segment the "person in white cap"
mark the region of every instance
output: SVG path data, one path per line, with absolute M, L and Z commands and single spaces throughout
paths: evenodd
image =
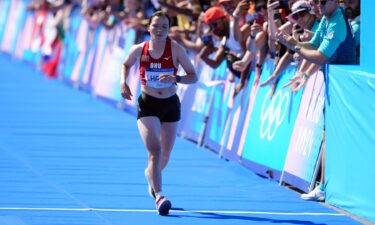
M 294 38 L 300 41 L 309 41 L 318 27 L 319 22 L 311 5 L 309 1 L 304 0 L 300 0 L 295 2 L 292 6 L 291 10 L 292 12 L 287 16 L 288 22 L 279 29 L 282 30 L 286 30 L 291 27 L 294 27 L 291 31 Z M 284 54 L 273 72 L 269 78 L 260 85 L 262 87 L 273 84 L 272 88 L 274 92 L 276 86 L 277 80 L 282 71 L 293 61 L 294 51 L 288 50 Z M 307 63 L 303 63 L 300 67 L 300 70 L 304 70 Z
M 282 33 L 278 35 L 278 41 L 287 47 L 287 48 L 299 53 L 300 56 L 306 61 L 312 63 L 309 68 L 296 74 L 287 85 L 290 86 L 292 91 L 298 91 L 305 85 L 311 75 L 315 74 L 319 67 L 323 70 L 326 83 L 329 77 L 327 64 L 356 64 L 356 57 L 355 40 L 349 22 L 344 15 L 344 11 L 340 6 L 339 0 L 316 0 L 323 17 L 320 22 L 317 30 L 312 38 L 309 42 L 299 42 L 289 35 Z M 306 200 L 325 201 L 324 169 L 325 159 L 325 148 L 322 148 L 321 157 L 321 177 L 320 184 L 309 193 L 301 195 L 301 198 Z M 323 133 L 323 146 L 325 146 L 325 133 Z

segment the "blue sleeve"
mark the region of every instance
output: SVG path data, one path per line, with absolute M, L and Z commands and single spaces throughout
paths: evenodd
M 326 34 L 323 38 L 322 42 L 319 46 L 318 50 L 323 54 L 329 58 L 333 55 L 339 46 L 345 39 L 347 32 L 346 24 L 343 17 L 340 17 L 338 20 L 330 22 L 328 25 Z
M 325 24 L 324 19 L 321 19 L 323 20 L 319 23 L 318 27 L 315 32 L 314 35 L 310 41 L 311 44 L 318 48 L 320 45 L 320 38 L 322 31 L 322 24 Z

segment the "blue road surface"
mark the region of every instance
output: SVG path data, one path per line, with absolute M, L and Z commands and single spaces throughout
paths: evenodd
M 275 182 L 261 178 L 235 162 L 228 162 L 218 159 L 217 155 L 186 140 L 178 138 L 169 165 L 164 172 L 164 192 L 174 205 L 169 216 L 159 216 L 156 212 L 154 202 L 147 194 L 147 186 L 144 175 L 147 159 L 147 155 L 137 130 L 135 117 L 99 100 L 90 94 L 75 89 L 57 80 L 48 79 L 24 63 L 12 60 L 9 56 L 0 54 L 0 225 L 153 225 L 219 225 L 267 224 L 322 225 L 326 224 L 349 225 L 360 223 L 319 203 L 302 201 L 297 193 L 281 186 Z

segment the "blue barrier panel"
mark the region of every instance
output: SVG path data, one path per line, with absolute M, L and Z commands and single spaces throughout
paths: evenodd
M 62 56 L 60 62 L 59 70 L 59 74 L 63 77 L 68 80 L 71 80 L 71 77 L 73 70 L 75 64 L 79 54 L 79 49 L 76 41 L 79 28 L 83 18 L 82 18 L 79 7 L 74 7 L 71 12 L 69 18 L 69 26 L 67 30 L 65 32 L 63 49 L 62 50 Z
M 224 134 L 225 123 L 227 119 L 228 115 L 231 110 L 229 105 L 231 101 L 233 101 L 232 97 L 234 88 L 234 84 L 227 81 L 221 85 L 214 87 L 212 93 L 213 95 L 212 100 L 210 105 L 210 109 L 204 136 L 204 146 L 208 147 L 216 152 L 220 151 L 221 140 Z
M 120 92 L 120 81 L 122 65 L 131 48 L 135 41 L 135 29 L 128 29 L 123 25 L 119 25 L 112 29 L 113 33 L 112 40 L 107 47 L 106 55 L 104 56 L 105 62 L 101 68 L 100 73 L 95 82 L 92 86 L 95 94 L 118 102 L 122 100 Z M 133 93 L 133 97 L 137 99 L 136 93 Z M 139 79 L 139 76 L 136 77 Z
M 102 71 L 102 67 L 105 67 L 105 55 L 107 54 L 108 48 L 108 44 L 111 32 L 111 31 L 108 30 L 100 26 L 98 27 L 99 37 L 96 52 L 96 56 L 95 58 L 91 76 L 91 87 L 95 86 L 97 80 L 101 75 Z
M 179 94 L 181 102 L 181 106 L 182 116 L 180 123 L 178 132 L 181 137 L 197 142 L 201 144 L 203 137 L 205 126 L 206 117 L 208 116 L 209 108 L 210 97 L 213 96 L 211 93 L 214 87 L 222 84 L 219 82 L 215 82 L 215 75 L 213 69 L 207 65 L 202 62 L 198 65 L 197 73 L 199 76 L 199 80 L 196 84 L 187 86 L 182 86 L 180 87 L 187 90 L 179 91 L 179 92 L 184 94 Z
M 95 60 L 97 53 L 97 48 L 99 40 L 100 34 L 101 29 L 105 29 L 104 28 L 100 26 L 95 29 L 95 31 L 89 31 L 94 33 L 89 33 L 87 47 L 84 58 L 83 63 L 84 66 L 81 68 L 78 81 L 80 85 L 81 86 L 88 90 L 92 89 L 92 76 L 94 65 Z
M 28 17 L 28 13 L 29 14 L 26 8 L 27 6 L 25 1 L 22 1 L 22 3 L 20 2 L 17 6 L 18 15 L 17 16 L 16 30 L 15 39 L 11 47 L 11 51 L 13 55 L 17 55 L 17 51 L 22 51 L 23 39 L 23 31 L 25 27 L 25 23 Z M 22 53 L 18 53 L 18 55 L 22 57 Z
M 288 82 L 295 72 L 295 67 L 290 66 L 285 71 L 284 75 L 280 78 L 280 82 L 272 99 L 270 97 L 271 90 L 268 87 L 259 89 L 257 95 L 252 111 L 250 122 L 246 136 L 242 157 L 242 163 L 257 173 L 266 176 L 270 176 L 279 179 L 283 168 L 291 136 L 293 130 L 299 107 L 300 100 L 302 95 L 301 91 L 293 95 L 289 89 L 283 89 L 282 85 Z M 273 61 L 267 60 L 264 65 L 260 83 L 264 81 L 269 77 L 273 68 Z
M 246 126 L 246 118 L 252 109 L 252 102 L 255 99 L 251 98 L 253 92 L 257 89 L 257 85 L 254 85 L 255 72 L 256 71 L 252 70 L 247 85 L 237 95 L 234 100 L 233 106 L 230 112 L 226 122 L 223 136 L 221 144 L 220 155 L 225 158 L 237 161 L 240 159 L 242 151 L 240 151 L 241 137 Z
M 28 62 L 38 67 L 40 66 L 40 65 L 42 54 L 41 50 L 43 37 L 43 27 L 46 22 L 48 13 L 46 10 L 35 10 L 37 11 L 30 12 L 27 19 L 27 25 L 32 25 L 32 31 L 28 41 L 29 43 L 26 49 L 24 50 L 23 59 Z
M 70 77 L 72 82 L 79 84 L 81 76 L 82 71 L 85 67 L 84 61 L 86 57 L 89 46 L 90 45 L 89 40 L 90 33 L 89 24 L 87 20 L 83 19 L 80 24 L 77 32 L 77 36 L 75 41 L 77 45 L 79 53 L 74 65 L 71 76 Z
M 374 127 L 375 121 L 375 106 L 374 102 L 375 96 L 375 74 L 371 74 L 357 70 L 359 67 L 341 66 L 330 66 L 330 76 L 329 89 L 330 104 L 326 104 L 326 168 L 325 172 L 326 194 L 326 202 L 336 206 L 367 219 L 375 222 L 375 197 L 374 193 L 375 187 L 375 172 L 374 168 L 375 150 L 375 131 Z
M 208 118 L 204 135 L 204 145 L 213 150 L 219 152 L 221 147 L 221 143 L 224 133 L 225 123 L 230 112 L 233 104 L 233 96 L 235 85 L 235 83 L 228 81 L 227 76 L 228 73 L 225 62 L 215 70 L 219 77 L 218 80 L 224 81 L 219 85 L 214 86 L 211 95 L 211 100 L 209 103 L 209 107 Z
M 12 1 L 11 5 L 10 6 L 6 25 L 3 36 L 1 44 L 1 50 L 9 53 L 13 55 L 15 54 L 17 42 L 18 39 L 22 30 L 26 17 L 26 3 L 22 1 Z
M 10 7 L 11 1 L 9 0 L 2 0 L 4 1 L 0 1 L 0 43 L 2 43 L 2 41 L 3 37 L 7 22 L 9 9 Z
M 375 53 L 374 48 L 375 50 L 375 41 L 374 43 L 375 29 L 373 20 L 374 14 L 373 10 L 374 8 L 374 0 L 362 0 L 361 9 L 361 14 L 360 35 L 361 41 L 360 39 L 361 44 L 360 49 L 361 54 L 360 58 L 361 70 L 363 70 L 371 73 L 375 73 L 375 67 L 374 63 Z
M 325 87 L 323 72 L 319 71 L 310 77 L 304 90 L 298 114 L 291 139 L 287 155 L 281 180 L 298 188 L 303 191 L 308 192 L 312 189 L 314 184 L 316 167 L 322 141 L 322 134 L 324 123 L 324 119 L 323 112 L 325 96 Z

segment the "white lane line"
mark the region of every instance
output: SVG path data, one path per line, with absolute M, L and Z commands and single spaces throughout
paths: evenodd
M 200 213 L 231 214 L 241 214 L 264 215 L 274 215 L 297 216 L 345 216 L 344 214 L 338 213 L 330 213 L 308 212 L 277 212 L 255 211 L 224 211 L 218 210 L 220 211 L 214 210 L 170 210 L 170 212 L 183 213 Z M 42 211 L 90 211 L 113 212 L 133 212 L 146 213 L 150 212 L 154 213 L 158 211 L 154 210 L 134 209 L 121 209 L 99 208 L 48 208 L 14 207 L 0 207 L 0 211 L 3 210 L 15 210 L 13 211 L 19 210 Z

